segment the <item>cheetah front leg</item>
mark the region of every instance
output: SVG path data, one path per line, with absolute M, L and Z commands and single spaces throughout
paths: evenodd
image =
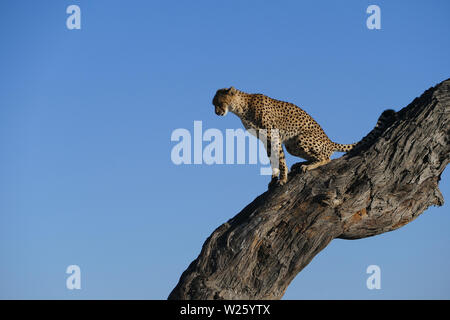
M 279 178 L 277 182 L 278 185 L 284 185 L 287 181 L 288 170 L 285 159 L 285 155 L 282 147 L 280 143 L 278 154 L 278 156 L 279 164 L 278 162 L 279 168 Z
M 287 181 L 287 176 L 288 170 L 285 159 L 285 155 L 282 146 L 281 142 L 277 141 L 272 151 L 272 142 L 269 138 L 266 145 L 266 151 L 271 163 L 272 171 L 272 176 L 271 180 L 269 184 L 269 189 L 277 185 L 284 185 Z M 274 157 L 271 155 L 274 150 Z

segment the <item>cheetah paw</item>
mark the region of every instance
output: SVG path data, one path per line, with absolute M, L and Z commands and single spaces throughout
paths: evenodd
M 280 181 L 276 178 L 272 178 L 272 179 L 268 185 L 268 189 L 271 189 L 277 186 L 279 182 Z
M 304 171 L 303 167 L 310 163 L 309 161 L 306 161 L 302 162 L 298 162 L 294 164 L 291 166 L 291 170 L 290 170 L 291 172 L 300 171 Z
M 272 179 L 268 186 L 269 190 L 270 189 L 286 184 L 287 180 L 287 179 L 280 180 L 278 179 Z

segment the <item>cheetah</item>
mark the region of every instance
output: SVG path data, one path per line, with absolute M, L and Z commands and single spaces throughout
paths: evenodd
M 283 144 L 289 154 L 305 159 L 307 161 L 299 164 L 302 171 L 312 170 L 331 161 L 330 157 L 334 151 L 347 152 L 353 149 L 358 144 L 341 144 L 331 141 L 320 126 L 312 117 L 299 107 L 289 102 L 279 101 L 262 94 L 249 94 L 231 87 L 217 90 L 212 102 L 215 107 L 215 113 L 220 116 L 224 116 L 230 111 L 240 118 L 245 128 L 255 135 L 263 142 L 272 167 L 272 176 L 269 187 L 286 184 L 288 171 L 282 144 Z M 367 136 L 367 140 L 373 140 L 380 128 Z M 278 136 L 274 140 L 274 135 L 266 132 L 274 132 L 275 129 Z M 274 164 L 274 159 L 278 160 L 278 166 Z M 391 112 L 385 115 L 391 117 Z M 384 120 L 380 117 L 379 121 Z

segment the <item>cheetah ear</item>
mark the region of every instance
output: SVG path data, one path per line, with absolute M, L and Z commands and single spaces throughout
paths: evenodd
M 233 95 L 238 91 L 232 86 L 229 88 L 229 93 Z

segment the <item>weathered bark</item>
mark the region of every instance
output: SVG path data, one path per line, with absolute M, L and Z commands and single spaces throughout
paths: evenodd
M 182 275 L 179 282 L 170 294 L 169 299 L 280 299 L 293 278 L 334 238 L 357 239 L 372 236 L 397 229 L 413 220 L 430 206 L 443 204 L 443 198 L 438 188 L 439 177 L 450 160 L 450 79 L 430 89 L 397 113 L 398 119 L 385 130 L 372 145 L 352 152 L 324 166 L 306 173 L 292 172 L 287 184 L 268 191 L 258 197 L 233 218 L 216 229 L 204 244 L 200 254 Z

